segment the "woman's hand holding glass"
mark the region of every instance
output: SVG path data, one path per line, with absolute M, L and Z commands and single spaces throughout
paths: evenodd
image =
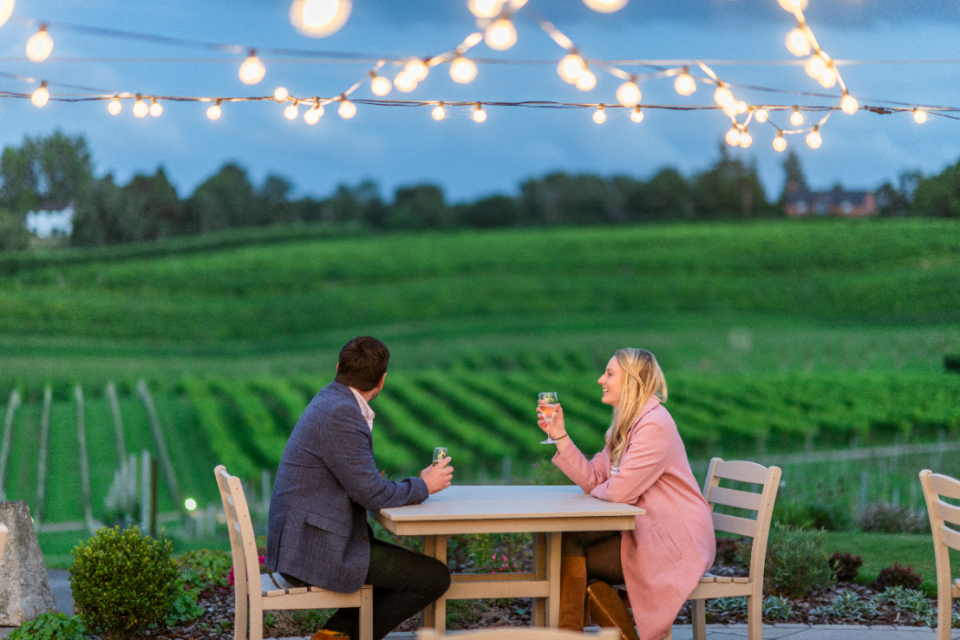
M 557 446 L 558 450 L 562 451 L 569 444 L 570 440 L 566 432 L 562 406 L 557 404 L 556 412 L 553 414 L 552 421 L 548 422 L 545 416 L 538 410 L 538 425 L 541 429 Z

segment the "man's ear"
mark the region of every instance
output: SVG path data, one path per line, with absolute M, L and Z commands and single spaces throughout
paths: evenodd
M 381 378 L 380 382 L 379 383 L 378 388 L 381 389 L 383 388 L 385 382 L 385 378 L 387 374 L 387 372 L 385 372 Z
M 335 367 L 336 371 L 339 371 L 339 362 L 338 362 Z

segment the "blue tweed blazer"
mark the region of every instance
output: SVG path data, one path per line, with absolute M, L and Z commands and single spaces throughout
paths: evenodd
M 353 592 L 361 587 L 367 575 L 370 558 L 369 530 L 366 511 L 423 502 L 429 495 L 425 482 L 419 478 L 408 478 L 398 483 L 381 478 L 374 461 L 372 435 L 353 394 L 347 386 L 333 382 L 318 393 L 305 410 L 295 427 L 282 455 L 270 505 L 266 563 L 269 568 L 295 577 L 309 584 L 344 593 Z

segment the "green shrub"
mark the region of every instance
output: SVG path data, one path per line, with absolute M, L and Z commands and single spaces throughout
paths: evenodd
M 199 605 L 200 589 L 189 584 L 183 575 L 176 581 L 176 596 L 167 611 L 163 621 L 166 626 L 172 628 L 184 623 L 194 620 L 205 613 L 205 608 Z
M 911 533 L 926 534 L 930 532 L 929 521 L 926 515 L 915 512 L 908 508 L 886 503 L 877 503 L 867 507 L 860 521 L 860 527 L 864 532 L 881 533 Z
M 168 539 L 156 539 L 142 535 L 138 527 L 134 526 L 121 531 L 118 527 L 100 529 L 95 536 L 73 548 L 74 563 L 70 570 L 74 603 L 88 628 L 101 632 L 111 640 L 127 637 L 151 625 L 164 621 L 168 611 L 178 596 L 178 568 L 171 556 L 173 545 Z
M 894 564 L 881 570 L 876 580 L 876 588 L 883 590 L 893 587 L 901 587 L 910 590 L 918 590 L 923 581 L 922 576 L 909 566 L 904 567 L 898 562 L 894 562 Z
M 70 616 L 57 612 L 46 612 L 40 614 L 37 618 L 23 623 L 6 636 L 7 640 L 89 640 L 91 636 L 81 618 L 77 616 Z
M 762 601 L 762 616 L 764 620 L 787 620 L 794 615 L 794 611 L 787 598 L 770 595 Z
M 779 522 L 801 528 L 825 529 L 829 531 L 842 531 L 850 529 L 853 519 L 850 513 L 849 506 L 837 500 L 810 500 L 803 502 L 780 502 L 775 506 L 774 519 Z
M 834 572 L 830 565 L 830 555 L 824 548 L 824 530 L 800 529 L 777 522 L 773 524 L 769 535 L 764 575 L 767 590 L 796 600 L 810 593 L 827 589 L 834 583 Z M 749 558 L 750 545 L 743 545 L 742 557 Z

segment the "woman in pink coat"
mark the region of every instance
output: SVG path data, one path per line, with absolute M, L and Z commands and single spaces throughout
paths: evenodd
M 602 500 L 630 504 L 645 509 L 646 515 L 636 517 L 636 530 L 619 532 L 564 533 L 562 545 L 561 591 L 561 627 L 583 631 L 584 621 L 584 590 L 588 591 L 593 617 L 603 625 L 616 624 L 627 638 L 636 637 L 625 609 L 608 584 L 625 583 L 641 640 L 661 640 L 669 633 L 673 620 L 701 577 L 712 566 L 716 548 L 711 514 L 694 478 L 676 424 L 662 403 L 667 400 L 667 385 L 655 357 L 645 350 L 628 348 L 616 351 L 598 382 L 603 388 L 602 402 L 613 407 L 613 419 L 606 436 L 606 446 L 589 461 L 566 434 L 562 408 L 557 412 L 549 429 L 541 415 L 539 425 L 558 442 L 553 462 L 573 481 L 585 491 Z

